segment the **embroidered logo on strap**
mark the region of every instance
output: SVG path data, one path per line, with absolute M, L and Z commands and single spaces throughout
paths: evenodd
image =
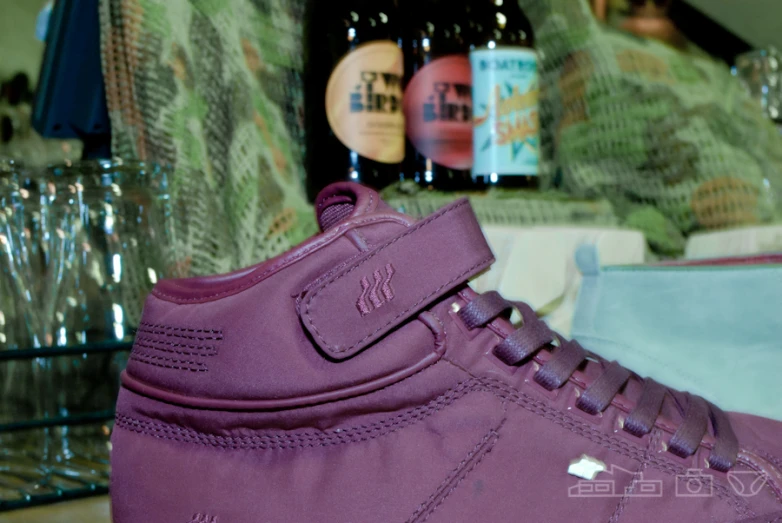
M 444 296 L 490 266 L 494 258 L 467 199 L 461 199 L 445 207 L 436 213 L 407 227 L 403 232 L 344 264 L 336 270 L 320 276 L 305 292 L 296 305 L 303 324 L 325 355 L 336 360 L 345 360 L 356 354 L 427 308 L 431 303 Z M 356 309 L 362 321 L 356 321 Z
M 385 265 L 385 277 L 380 269 L 376 269 L 373 274 L 374 280 L 373 284 L 365 275 L 360 281 L 362 291 L 356 305 L 362 317 L 379 308 L 394 299 L 394 293 L 390 283 L 395 271 L 393 264 L 389 263 Z

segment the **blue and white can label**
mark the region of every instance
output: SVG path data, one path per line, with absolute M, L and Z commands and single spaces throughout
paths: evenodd
M 473 175 L 538 175 L 539 145 L 538 86 L 537 58 L 534 50 L 522 48 L 485 48 L 472 51 L 470 57 L 472 72 L 473 106 L 473 140 L 474 156 Z

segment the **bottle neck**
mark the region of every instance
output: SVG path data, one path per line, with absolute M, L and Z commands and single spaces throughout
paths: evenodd
M 518 5 L 517 0 L 480 0 L 472 6 L 472 15 L 477 21 L 476 26 L 476 34 L 472 48 L 486 48 L 491 49 L 507 47 L 523 47 L 532 48 L 534 44 L 532 29 L 528 19 Z

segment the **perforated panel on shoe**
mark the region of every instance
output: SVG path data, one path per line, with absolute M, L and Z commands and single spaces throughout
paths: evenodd
M 175 371 L 198 372 L 205 372 L 209 371 L 208 360 L 218 354 L 218 348 L 223 339 L 223 330 L 206 328 L 195 329 L 176 325 L 168 325 L 160 323 L 141 322 L 135 340 L 130 359 L 141 364 L 168 369 Z

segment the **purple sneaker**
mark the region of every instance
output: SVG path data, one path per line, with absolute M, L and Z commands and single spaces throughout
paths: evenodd
M 555 334 L 523 303 L 510 303 L 494 292 L 478 295 L 466 283 L 494 260 L 467 200 L 459 200 L 420 222 L 393 211 L 373 191 L 352 183 L 337 183 L 322 191 L 316 206 L 323 233 L 273 260 L 226 275 L 159 282 L 149 298 L 119 396 L 113 442 L 112 506 L 114 523 L 183 523 L 330 522 L 521 522 L 782 522 L 782 423 L 724 411 L 698 397 L 669 389 L 600 358 Z M 524 320 L 514 327 L 507 318 L 514 307 Z

